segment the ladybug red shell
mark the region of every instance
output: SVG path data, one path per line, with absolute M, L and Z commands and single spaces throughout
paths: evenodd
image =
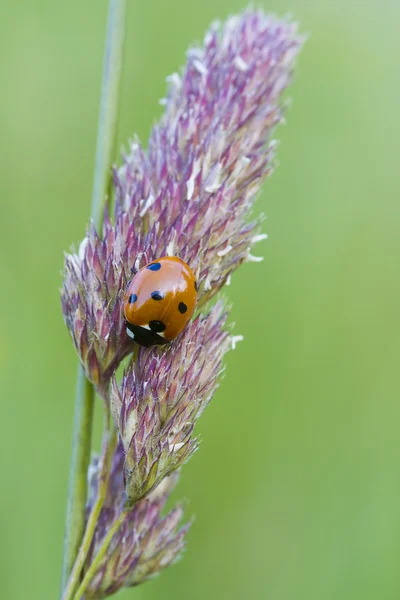
M 177 257 L 162 257 L 146 265 L 138 271 L 127 287 L 124 302 L 124 313 L 126 321 L 127 333 L 136 343 L 147 347 L 170 342 L 180 334 L 192 316 L 195 309 L 197 298 L 197 286 L 195 277 L 191 269 L 184 261 Z

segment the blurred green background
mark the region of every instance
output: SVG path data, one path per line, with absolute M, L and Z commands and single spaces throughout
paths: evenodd
M 198 427 L 204 440 L 200 451 L 183 471 L 176 498 L 189 498 L 188 512 L 197 515 L 183 560 L 156 580 L 120 595 L 121 600 L 191 599 L 272 600 L 392 600 L 400 598 L 400 545 L 399 262 L 400 38 L 398 33 L 400 2 L 386 0 L 272 0 L 262 6 L 281 15 L 291 12 L 310 36 L 301 57 L 286 126 L 278 129 L 280 167 L 264 188 L 258 207 L 268 215 L 264 228 L 270 238 L 256 249 L 266 257 L 262 264 L 247 264 L 234 277 L 228 295 L 233 304 L 232 319 L 246 339 L 228 359 L 226 378 Z M 62 319 L 58 291 L 64 251 L 82 238 L 89 214 L 107 7 L 106 1 L 2 1 L 0 11 L 0 181 L 1 233 L 0 358 L 1 396 L 0 597 L 5 599 L 54 600 L 58 595 L 74 401 L 76 358 Z M 144 142 L 161 109 L 157 102 L 165 93 L 165 77 L 183 64 L 186 47 L 201 38 L 210 21 L 244 7 L 240 0 L 130 2 L 118 143 L 122 144 L 136 131 Z

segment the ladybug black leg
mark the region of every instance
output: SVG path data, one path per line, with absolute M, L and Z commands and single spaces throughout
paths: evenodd
M 132 276 L 131 277 L 127 279 L 126 289 L 127 289 L 131 282 L 134 276 L 137 274 L 138 270 L 133 266 L 130 270 Z

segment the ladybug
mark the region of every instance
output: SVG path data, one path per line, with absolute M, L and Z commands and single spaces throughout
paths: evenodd
M 165 344 L 176 338 L 182 331 L 192 316 L 195 309 L 197 298 L 197 285 L 195 277 L 189 266 L 180 258 L 173 256 L 160 258 L 146 265 L 137 272 L 127 286 L 124 301 L 124 312 L 126 323 L 126 332 L 137 344 L 148 347 Z

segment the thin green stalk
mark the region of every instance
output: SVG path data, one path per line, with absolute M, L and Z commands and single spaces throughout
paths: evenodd
M 96 572 L 99 565 L 106 554 L 113 537 L 118 530 L 129 511 L 129 508 L 125 508 L 120 514 L 114 522 L 103 541 L 103 542 L 97 554 L 94 558 L 81 584 L 73 598 L 73 600 L 80 600 L 82 597 Z
M 109 7 L 103 78 L 98 129 L 91 216 L 96 228 L 100 233 L 104 211 L 104 207 L 111 197 L 112 165 L 115 153 L 118 107 L 123 58 L 123 51 L 125 32 L 126 0 L 110 0 Z M 62 591 L 65 586 L 75 560 L 84 533 L 85 509 L 87 493 L 87 473 L 90 457 L 94 394 L 91 384 L 85 380 L 83 369 L 79 367 L 74 419 L 73 442 L 68 499 L 62 575 Z
M 115 151 L 121 76 L 122 75 L 126 14 L 126 0 L 110 0 L 109 7 L 107 35 L 104 63 L 104 67 L 98 130 L 92 204 L 91 216 L 96 227 L 99 231 L 103 220 L 104 206 L 111 200 L 112 166 L 115 156 Z
M 97 496 L 91 512 L 88 518 L 84 535 L 78 554 L 62 598 L 62 600 L 70 600 L 72 597 L 79 583 L 82 569 L 88 555 L 95 531 L 98 519 L 106 496 L 111 467 L 111 462 L 117 439 L 116 431 L 110 420 L 109 411 L 106 410 L 103 449 L 100 466 L 99 487 L 98 485 Z
M 94 388 L 87 379 L 83 369 L 80 364 L 78 369 L 73 441 L 70 474 L 64 547 L 63 570 L 62 589 L 64 588 L 66 580 L 74 562 L 84 531 L 84 516 L 87 488 L 87 472 L 90 460 L 90 454 L 94 405 Z

